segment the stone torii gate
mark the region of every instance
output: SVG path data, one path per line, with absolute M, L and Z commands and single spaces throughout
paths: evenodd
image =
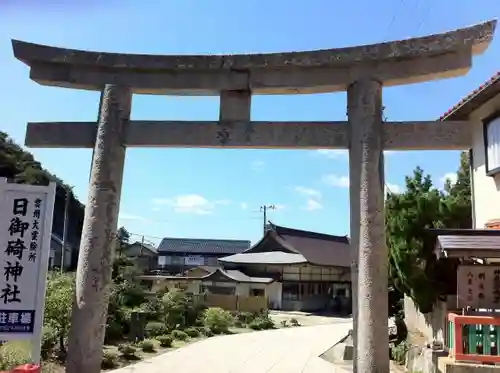
M 349 149 L 350 177 L 351 234 L 353 251 L 353 281 L 357 360 L 357 371 L 365 373 L 388 372 L 387 252 L 384 229 L 384 174 L 383 150 L 467 149 L 471 147 L 471 134 L 468 122 L 382 122 L 382 87 L 464 75 L 471 66 L 472 56 L 483 52 L 492 40 L 496 20 L 437 35 L 379 44 L 337 49 L 303 52 L 246 55 L 166 56 L 120 54 L 81 51 L 13 41 L 14 56 L 30 67 L 30 79 L 44 85 L 102 91 L 98 122 L 75 122 L 27 123 L 26 145 L 32 147 L 92 148 L 94 152 L 78 265 L 75 303 L 69 345 L 67 373 L 99 373 L 111 275 L 113 248 L 116 231 L 126 147 L 152 147 Z M 348 122 L 255 122 L 250 119 L 251 94 L 291 94 L 346 91 L 347 95 Z M 218 95 L 220 99 L 220 121 L 129 121 L 132 93 L 176 95 Z

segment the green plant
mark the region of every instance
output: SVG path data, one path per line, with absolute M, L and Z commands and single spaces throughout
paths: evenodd
M 122 344 L 118 346 L 118 350 L 125 359 L 130 360 L 134 359 L 138 356 L 136 356 L 137 350 L 135 347 L 128 344 Z
M 254 330 L 261 330 L 274 329 L 275 325 L 272 319 L 266 314 L 262 314 L 254 319 L 248 326 L 250 328 Z
M 145 328 L 146 335 L 149 337 L 154 337 L 166 334 L 168 332 L 167 328 L 163 323 L 157 322 L 148 322 Z
M 300 324 L 296 318 L 291 318 L 290 321 L 291 325 L 294 326 L 300 326 Z
M 235 321 L 235 326 L 238 322 L 238 324 L 245 325 L 250 323 L 256 316 L 255 314 L 248 312 L 239 312 L 236 314 Z
M 105 350 L 102 355 L 101 366 L 102 369 L 112 369 L 118 366 L 118 355 L 117 353 L 113 351 Z
M 202 334 L 207 337 L 212 337 L 214 335 L 213 331 L 209 328 L 207 327 L 203 327 L 201 331 Z
M 234 321 L 233 317 L 230 312 L 224 310 L 220 308 L 208 308 L 204 314 L 204 322 L 205 326 L 211 329 L 214 334 L 220 334 L 229 332 L 229 327 L 233 325 Z
M 143 352 L 147 352 L 150 353 L 155 352 L 156 348 L 154 341 L 150 340 L 145 340 L 140 343 L 140 346 Z
M 66 352 L 66 342 L 69 332 L 71 320 L 71 315 L 73 298 L 75 285 L 75 278 L 73 274 L 55 272 L 50 274 L 47 283 L 47 288 L 45 302 L 45 312 L 44 316 L 45 324 L 51 328 L 57 339 L 59 350 L 63 356 Z
M 190 338 L 194 338 L 199 337 L 200 333 L 199 330 L 193 327 L 191 327 L 184 330 L 184 331 Z
M 456 183 L 446 182 L 444 191 L 433 187 L 431 175 L 425 175 L 423 170 L 417 166 L 412 175 L 406 177 L 406 189 L 401 193 L 388 193 L 386 200 L 386 228 L 387 245 L 389 249 L 389 266 L 390 286 L 397 291 L 392 297 L 393 306 L 390 307 L 393 313 L 398 311 L 400 299 L 394 295 L 403 293 L 411 298 L 422 313 L 431 312 L 435 303 L 443 294 L 453 294 L 456 288 L 456 261 L 448 259 L 444 260 L 438 260 L 434 252 L 435 244 L 435 237 L 427 232 L 428 228 L 470 228 L 472 224 L 471 213 L 471 196 L 469 162 L 467 154 L 462 152 Z
M 187 333 L 183 331 L 179 330 L 173 330 L 171 334 L 173 338 L 177 340 L 184 341 L 188 339 L 189 337 Z
M 198 298 L 178 289 L 174 289 L 165 294 L 162 299 L 165 315 L 166 324 L 172 329 L 178 328 L 182 328 L 195 325 L 200 316 L 205 308 L 204 304 Z
M 48 359 L 52 354 L 57 343 L 58 339 L 58 335 L 54 329 L 52 327 L 48 326 L 44 326 L 43 329 L 41 349 L 41 355 L 42 359 Z
M 409 349 L 409 347 L 407 342 L 406 340 L 401 343 L 397 345 L 390 348 L 390 351 L 391 359 L 397 363 L 401 365 L 405 364 L 406 360 L 406 355 Z
M 29 363 L 29 351 L 27 346 L 21 342 L 9 342 L 0 347 L 0 370 L 9 370 L 20 365 L 24 364 Z
M 167 335 L 162 335 L 164 336 L 159 336 L 156 338 L 160 344 L 161 347 L 167 348 L 172 346 L 173 339 L 171 336 Z

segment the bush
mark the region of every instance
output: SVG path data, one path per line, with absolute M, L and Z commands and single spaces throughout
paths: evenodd
M 163 296 L 163 305 L 166 316 L 166 324 L 171 328 L 182 328 L 194 325 L 197 321 L 205 308 L 204 304 L 195 297 L 180 290 L 176 289 L 170 291 Z
M 171 334 L 174 339 L 182 341 L 186 341 L 189 337 L 187 333 L 183 331 L 179 330 L 173 330 Z
M 168 332 L 167 327 L 163 323 L 157 322 L 148 322 L 145 328 L 146 335 L 149 337 L 154 337 L 166 334 Z
M 266 315 L 261 315 L 256 318 L 248 325 L 250 329 L 257 330 L 261 330 L 274 329 L 275 327 L 273 320 L 268 316 Z
M 190 328 L 185 329 L 185 332 L 190 338 L 194 338 L 199 337 L 200 333 L 198 329 L 192 327 Z
M 118 350 L 122 355 L 125 359 L 130 360 L 136 358 L 137 349 L 134 347 L 128 344 L 122 344 L 118 346 Z
M 26 346 L 21 342 L 9 342 L 4 345 L 0 347 L 0 370 L 8 370 L 23 364 L 29 363 L 29 351 L 28 346 Z
M 256 316 L 252 313 L 248 312 L 239 312 L 241 313 L 237 313 L 236 316 L 235 324 L 245 325 L 250 323 L 255 317 Z
M 292 318 L 290 321 L 291 325 L 294 326 L 300 326 L 300 324 L 296 318 Z
M 101 364 L 101 368 L 104 369 L 112 369 L 118 366 L 118 355 L 116 352 L 112 351 L 103 351 Z
M 42 359 L 46 360 L 47 359 L 51 356 L 57 343 L 58 337 L 56 330 L 49 326 L 45 326 L 43 329 L 41 349 L 41 355 Z
M 145 340 L 140 343 L 140 346 L 143 352 L 147 352 L 150 353 L 155 352 L 156 348 L 155 347 L 155 343 L 151 340 Z
M 201 334 L 202 334 L 207 337 L 212 337 L 214 334 L 212 330 L 211 329 L 207 327 L 203 327 L 201 331 L 200 330 Z
M 226 333 L 229 331 L 229 327 L 233 325 L 234 320 L 230 312 L 224 310 L 220 308 L 210 308 L 205 311 L 204 316 L 204 322 L 205 326 L 209 328 L 213 333 L 218 334 Z
M 157 339 L 161 347 L 167 348 L 172 346 L 173 338 L 170 336 L 168 335 L 165 335 L 157 337 Z
M 391 360 L 395 361 L 397 364 L 404 365 L 406 361 L 406 355 L 409 349 L 409 347 L 407 341 L 403 341 L 403 342 L 396 346 L 394 346 L 390 348 L 390 352 Z

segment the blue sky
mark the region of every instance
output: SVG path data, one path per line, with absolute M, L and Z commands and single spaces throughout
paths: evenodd
M 9 39 L 14 38 L 32 42 L 72 48 L 118 52 L 162 54 L 245 53 L 309 50 L 366 44 L 442 32 L 497 17 L 499 13 L 498 0 L 381 0 L 377 1 L 287 0 L 266 0 L 238 1 L 220 0 L 134 1 L 130 0 L 86 1 L 78 5 L 75 1 L 3 0 L 0 4 L 0 75 L 1 128 L 22 145 L 27 121 L 96 121 L 99 93 L 40 86 L 29 80 L 27 67 L 13 58 Z M 163 149 L 128 149 L 119 223 L 132 232 L 143 235 L 154 241 L 154 237 L 234 238 L 258 240 L 262 230 L 262 215 L 258 209 L 263 204 L 274 204 L 279 208 L 269 213 L 269 218 L 277 224 L 303 229 L 342 235 L 349 233 L 348 164 L 345 152 L 324 151 Z M 474 67 L 467 76 L 455 79 L 384 89 L 384 99 L 388 120 L 433 120 L 497 71 L 500 41 L 498 36 L 487 52 L 474 60 Z M 252 120 L 345 120 L 346 93 L 316 95 L 254 96 L 252 103 Z M 218 98 L 212 97 L 133 96 L 132 119 L 153 120 L 218 120 Z M 458 152 L 394 152 L 386 156 L 386 183 L 395 191 L 403 185 L 405 176 L 418 165 L 433 176 L 437 186 L 442 185 L 442 178 L 458 167 Z M 29 149 L 43 165 L 71 185 L 81 202 L 86 203 L 91 150 L 57 149 Z

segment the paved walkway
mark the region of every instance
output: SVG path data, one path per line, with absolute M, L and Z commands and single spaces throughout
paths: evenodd
M 213 337 L 133 365 L 115 370 L 111 373 L 213 373 L 331 373 L 338 373 L 345 372 L 346 367 L 335 367 L 318 356 L 347 334 L 348 330 L 352 328 L 352 321 L 348 319 L 332 319 L 332 324 L 311 326 L 293 327 L 275 330 L 243 333 L 234 335 Z

